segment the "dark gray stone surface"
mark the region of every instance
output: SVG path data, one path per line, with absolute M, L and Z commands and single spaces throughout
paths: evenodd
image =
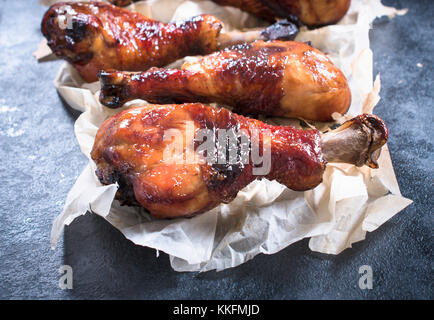
M 434 53 L 433 30 L 434 2 L 430 0 L 420 1 L 384 1 L 385 4 L 410 8 L 408 15 L 391 20 L 381 19 L 375 23 L 371 36 L 375 62 L 374 72 L 382 75 L 382 99 L 375 112 L 386 121 L 390 129 L 389 147 L 403 195 L 414 200 L 414 203 L 360 243 L 336 257 L 310 252 L 307 240 L 301 241 L 271 256 L 260 255 L 242 266 L 218 273 L 177 273 L 171 269 L 167 255 L 162 254 L 156 259 L 154 250 L 135 246 L 101 218 L 88 214 L 76 220 L 65 232 L 63 239 L 55 251 L 49 249 L 49 236 L 52 220 L 61 210 L 67 193 L 86 163 L 74 137 L 73 124 L 78 114 L 62 103 L 52 83 L 61 62 L 37 63 L 32 55 L 41 39 L 39 24 L 45 9 L 33 1 L 0 1 L 0 146 L 1 157 L 0 180 L 0 298 L 72 299 L 95 298 L 186 299 L 292 299 L 296 298 L 369 299 L 412 298 L 433 299 L 433 176 L 433 57 Z M 64 264 L 72 265 L 74 272 L 74 289 L 62 291 L 58 286 L 58 268 Z M 374 289 L 361 291 L 358 286 L 358 268 L 365 263 L 373 267 Z

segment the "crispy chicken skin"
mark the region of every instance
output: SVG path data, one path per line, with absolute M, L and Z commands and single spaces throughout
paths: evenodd
M 115 5 L 120 6 L 126 6 L 134 2 L 136 2 L 139 0 L 109 0 L 109 2 Z
M 154 103 L 215 102 L 233 106 L 237 112 L 245 114 L 261 114 L 288 117 L 299 117 L 312 120 L 331 121 L 333 112 L 346 113 L 351 103 L 351 93 L 345 76 L 324 54 L 304 43 L 288 41 L 257 41 L 251 44 L 238 45 L 204 57 L 196 62 L 185 63 L 180 70 L 153 68 L 141 73 L 133 73 L 112 71 L 102 72 L 100 78 L 102 87 L 100 101 L 107 106 L 114 108 L 122 106 L 126 101 L 138 98 Z
M 96 81 L 99 70 L 110 68 L 133 71 L 144 70 L 153 66 L 163 66 L 185 56 L 206 54 L 215 51 L 217 47 L 217 37 L 222 27 L 221 21 L 210 15 L 200 15 L 183 22 L 166 24 L 149 19 L 139 14 L 107 3 L 95 2 L 66 2 L 56 3 L 47 10 L 42 21 L 42 33 L 47 39 L 49 46 L 56 55 L 67 60 L 75 67 L 86 82 Z
M 221 5 L 238 7 L 243 10 L 258 16 L 266 20 L 272 21 L 276 18 L 285 18 L 291 15 L 298 17 L 302 23 L 313 27 L 336 23 L 345 15 L 349 8 L 351 0 L 211 0 Z
M 183 105 L 154 105 L 132 108 L 119 113 L 106 121 L 100 128 L 97 134 L 91 156 L 98 166 L 97 175 L 102 183 L 112 183 L 120 176 L 129 183 L 121 185 L 120 192 L 129 194 L 125 190 L 132 187 L 134 191 L 134 198 L 144 207 L 156 217 L 161 218 L 193 215 L 210 209 L 222 202 L 229 203 L 241 189 L 260 176 L 254 176 L 252 172 L 252 163 L 244 164 L 239 162 L 233 165 L 200 163 L 171 164 L 164 156 L 164 150 L 172 140 L 164 141 L 164 133 L 171 129 L 177 129 L 182 132 L 184 141 L 187 141 L 186 126 L 187 121 L 193 121 L 195 129 L 207 129 L 214 130 L 235 128 L 239 130 L 251 127 L 270 130 L 272 145 L 272 168 L 266 178 L 275 179 L 295 190 L 305 190 L 315 186 L 321 182 L 325 164 L 321 153 L 319 132 L 298 130 L 288 127 L 275 127 L 230 112 L 226 109 L 209 107 L 201 104 L 185 104 Z M 125 194 L 120 197 L 125 200 Z
M 255 179 L 265 178 L 279 182 L 294 190 L 305 190 L 313 188 L 321 182 L 327 159 L 323 156 L 322 148 L 327 149 L 327 156 L 337 162 L 344 161 L 362 165 L 366 163 L 375 167 L 375 159 L 371 157 L 387 140 L 387 130 L 381 120 L 374 116 L 368 115 L 360 116 L 346 124 L 342 130 L 332 135 L 323 145 L 321 134 L 316 130 L 302 130 L 291 127 L 273 126 L 235 114 L 223 108 L 216 108 L 200 104 L 184 104 L 182 105 L 151 105 L 127 109 L 106 120 L 98 131 L 91 155 L 97 166 L 96 174 L 103 185 L 117 182 L 119 186 L 117 198 L 125 204 L 142 206 L 157 218 L 172 218 L 190 216 L 209 210 L 220 204 L 232 201 L 239 191 Z M 267 171 L 257 174 L 254 170 L 258 163 L 253 161 L 251 154 L 245 162 L 236 157 L 237 161 L 215 163 L 199 157 L 195 160 L 187 161 L 187 154 L 198 154 L 200 144 L 203 140 L 197 137 L 198 129 L 206 129 L 215 134 L 220 130 L 229 129 L 246 132 L 251 135 L 256 129 L 260 134 L 256 140 L 250 138 L 249 151 L 256 146 L 262 150 L 269 150 L 271 162 Z M 181 149 L 176 158 L 166 151 L 176 137 L 182 137 Z M 179 135 L 166 138 L 165 133 L 178 129 Z M 237 156 L 241 154 L 239 141 L 236 145 Z M 212 145 L 218 148 L 217 138 Z M 179 153 L 183 157 L 185 161 L 179 161 Z M 351 145 L 347 148 L 346 141 Z
M 349 8 L 352 0 L 211 0 L 220 5 L 236 7 L 269 21 L 273 21 L 277 18 L 286 18 L 291 15 L 298 17 L 300 21 L 309 26 L 319 26 L 336 23 L 345 15 Z M 121 6 L 126 6 L 138 0 L 110 0 L 111 3 Z
M 71 63 L 86 82 L 97 81 L 97 75 L 101 70 L 110 68 L 118 70 L 138 71 L 145 70 L 151 67 L 160 67 L 166 65 L 186 56 L 208 54 L 234 44 L 250 42 L 260 39 L 265 40 L 281 39 L 285 40 L 294 38 L 298 31 L 297 26 L 287 21 L 281 21 L 263 29 L 257 29 L 244 32 L 236 31 L 220 33 L 223 26 L 222 22 L 213 16 L 205 14 L 193 17 L 183 22 L 165 24 L 145 17 L 137 13 L 103 2 L 64 2 L 55 4 L 48 9 L 42 20 L 42 33 L 46 38 L 49 46 L 55 54 Z

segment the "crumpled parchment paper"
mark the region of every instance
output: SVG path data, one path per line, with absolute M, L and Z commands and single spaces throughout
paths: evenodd
M 338 254 L 356 242 L 365 239 L 366 232 L 372 232 L 412 202 L 401 195 L 386 144 L 379 160 L 380 169 L 360 168 L 343 164 L 328 164 L 322 183 L 314 189 L 306 192 L 295 192 L 276 182 L 267 180 L 255 181 L 239 192 L 235 200 L 191 219 L 157 220 L 144 213 L 143 209 L 121 206 L 114 198 L 118 185 L 102 186 L 95 175 L 95 165 L 90 158 L 90 153 L 97 130 L 103 121 L 121 110 L 111 110 L 98 103 L 99 83 L 85 84 L 74 69 L 66 63 L 59 71 L 54 84 L 61 95 L 71 107 L 83 112 L 75 123 L 75 133 L 82 152 L 89 158 L 89 163 L 79 177 L 69 193 L 63 210 L 53 223 L 51 235 L 51 246 L 55 247 L 65 225 L 69 225 L 75 218 L 89 211 L 104 218 L 136 244 L 161 250 L 169 254 L 172 267 L 177 271 L 194 271 L 221 270 L 242 264 L 260 253 L 272 254 L 303 238 L 310 237 L 309 246 L 311 250 L 329 254 Z M 376 17 L 386 15 L 391 18 L 395 15 L 406 13 L 382 5 L 379 0 L 353 0 L 349 11 L 339 24 L 312 30 L 302 29 L 296 40 L 301 41 L 311 41 L 312 45 L 327 54 L 346 75 L 352 92 L 352 105 L 347 115 L 336 114 L 335 121 L 340 122 L 364 112 L 371 112 L 379 100 L 380 78 L 373 79 L 373 59 L 368 36 L 370 24 Z M 129 7 L 151 18 L 165 22 L 180 20 L 202 13 L 214 14 L 225 23 L 225 30 L 238 29 L 263 26 L 263 22 L 248 14 L 234 8 L 219 6 L 210 1 L 154 0 L 135 3 Z M 35 54 L 38 60 L 54 59 L 47 45 L 42 42 Z M 266 120 L 271 123 L 299 125 L 299 121 L 275 118 Z M 307 122 L 325 132 L 331 124 Z M 146 102 L 137 100 L 129 103 L 126 107 Z M 41 0 L 42 4 L 48 5 L 57 1 Z

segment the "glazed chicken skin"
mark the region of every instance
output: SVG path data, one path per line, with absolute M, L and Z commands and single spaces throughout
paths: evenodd
M 245 41 L 249 42 L 259 39 L 285 38 L 296 36 L 291 26 L 280 24 L 265 29 L 248 32 L 236 32 L 225 34 L 219 34 L 224 24 L 212 15 L 200 15 L 178 23 L 163 23 L 149 19 L 137 13 L 104 2 L 92 1 L 90 2 L 62 2 L 52 5 L 45 14 L 43 18 L 41 28 L 49 46 L 55 54 L 71 63 L 86 82 L 98 81 L 97 75 L 102 69 L 112 68 L 117 70 L 140 71 L 155 66 L 163 66 L 186 56 L 208 54 L 226 46 Z
M 210 53 L 216 50 L 217 44 L 216 40 L 222 26 L 219 20 L 210 15 L 201 15 L 179 24 L 164 24 L 147 18 L 137 13 L 102 2 L 69 2 L 64 3 L 57 3 L 50 7 L 42 20 L 42 32 L 47 39 L 49 46 L 56 55 L 65 59 L 73 65 L 86 82 L 98 81 L 97 75 L 100 70 L 107 68 L 114 68 L 120 70 L 144 70 L 153 66 L 163 66 L 185 56 Z M 69 17 L 72 21 L 72 28 L 65 28 L 65 20 Z M 65 16 L 66 12 L 70 16 Z
M 114 5 L 119 6 L 126 6 L 134 2 L 140 1 L 138 0 L 110 0 L 108 1 Z
M 257 41 L 251 44 L 238 45 L 204 57 L 195 62 L 186 63 L 179 69 L 152 68 L 144 72 L 138 73 L 109 71 L 100 73 L 101 90 L 100 102 L 111 108 L 121 107 L 127 101 L 139 98 L 154 103 L 216 102 L 234 107 L 236 112 L 247 114 L 260 114 L 287 117 L 298 117 L 311 120 L 326 121 L 332 120 L 332 113 L 337 112 L 344 115 L 351 104 L 351 93 L 345 76 L 323 53 L 304 43 L 288 41 Z
M 116 197 L 124 204 L 142 206 L 156 218 L 171 218 L 191 216 L 212 209 L 219 204 L 231 202 L 240 190 L 256 179 L 276 180 L 294 190 L 305 190 L 313 188 L 320 183 L 328 159 L 338 162 L 346 162 L 358 165 L 367 164 L 375 168 L 379 150 L 387 139 L 387 130 L 382 120 L 372 115 L 361 115 L 346 123 L 340 128 L 323 137 L 317 130 L 302 130 L 291 127 L 273 126 L 235 114 L 223 108 L 216 108 L 200 104 L 184 104 L 182 105 L 151 105 L 131 108 L 123 111 L 106 120 L 98 131 L 91 155 L 97 166 L 96 174 L 102 184 L 118 183 L 119 187 Z M 233 161 L 215 162 L 209 161 L 202 156 L 186 161 L 188 153 L 198 155 L 202 139 L 197 136 L 200 129 L 206 129 L 213 134 L 223 130 L 232 129 L 252 136 L 254 131 L 260 132 L 257 139 L 250 139 L 247 145 L 250 152 L 256 146 L 265 154 L 266 150 L 270 151 L 270 162 L 267 170 L 259 173 L 255 172 L 259 162 L 254 162 L 252 152 L 245 162 L 238 157 Z M 181 147 L 177 156 L 166 152 L 176 137 L 181 137 Z M 237 156 L 241 155 L 241 140 L 236 140 L 235 148 Z M 178 136 L 174 135 L 167 138 L 166 133 L 177 129 Z M 211 145 L 217 150 L 219 141 L 217 138 Z
M 291 15 L 295 16 L 304 24 L 312 27 L 316 27 L 336 23 L 345 15 L 349 8 L 351 0 L 211 0 L 221 5 L 237 7 L 244 11 L 251 13 L 264 19 L 272 22 L 275 18 L 285 18 Z
M 220 5 L 236 7 L 269 21 L 273 21 L 277 18 L 286 18 L 291 15 L 296 16 L 303 23 L 309 26 L 319 26 L 336 23 L 346 14 L 352 0 L 211 0 Z M 110 0 L 111 3 L 121 6 L 126 6 L 138 0 Z

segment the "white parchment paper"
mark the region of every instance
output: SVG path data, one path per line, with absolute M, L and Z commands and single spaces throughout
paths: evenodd
M 221 205 L 210 211 L 190 219 L 157 220 L 143 213 L 143 209 L 121 206 L 114 198 L 118 185 L 102 186 L 95 175 L 95 165 L 89 156 L 97 130 L 105 119 L 120 111 L 106 108 L 98 103 L 99 83 L 84 83 L 74 69 L 65 63 L 59 72 L 54 83 L 59 92 L 72 108 L 83 112 L 75 123 L 75 134 L 82 151 L 89 159 L 89 163 L 79 177 L 69 193 L 63 210 L 53 223 L 50 245 L 55 248 L 65 225 L 69 225 L 75 218 L 89 211 L 104 218 L 137 245 L 146 246 L 169 253 L 172 268 L 177 271 L 194 271 L 221 270 L 239 265 L 261 253 L 272 254 L 303 238 L 310 237 L 309 246 L 311 250 L 331 254 L 338 254 L 356 242 L 365 239 L 366 232 L 372 232 L 412 202 L 401 195 L 386 144 L 379 160 L 380 169 L 360 168 L 350 165 L 329 164 L 324 175 L 323 182 L 313 190 L 305 192 L 295 192 L 274 181 L 262 180 L 253 182 L 241 191 L 233 202 Z M 379 101 L 380 77 L 373 78 L 373 64 L 368 35 L 370 24 L 376 16 L 402 14 L 406 13 L 382 5 L 379 0 L 353 0 L 349 11 L 339 24 L 314 30 L 302 29 L 296 40 L 301 41 L 311 41 L 313 46 L 325 52 L 346 75 L 352 92 L 352 105 L 347 115 L 336 114 L 336 121 L 341 122 L 363 112 L 371 112 Z M 263 22 L 248 14 L 234 8 L 219 6 L 210 1 L 153 0 L 137 2 L 129 7 L 151 18 L 165 22 L 179 20 L 203 13 L 212 13 L 225 23 L 225 30 L 249 28 L 262 26 Z M 42 43 L 34 55 L 39 61 L 54 58 L 46 44 Z M 278 124 L 296 124 L 300 121 L 273 118 L 266 121 Z M 331 123 L 308 123 L 324 131 Z M 146 102 L 137 100 L 129 103 L 124 108 Z M 41 0 L 46 6 L 57 1 Z

